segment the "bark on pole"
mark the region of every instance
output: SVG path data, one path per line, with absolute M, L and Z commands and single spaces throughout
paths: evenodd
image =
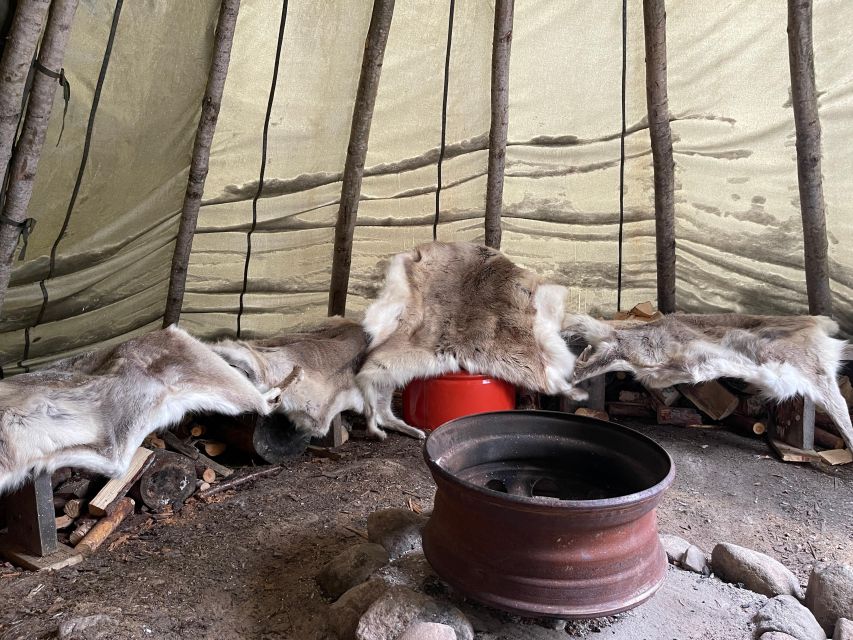
M 815 81 L 812 27 L 812 0 L 788 0 L 788 36 L 792 99 L 796 133 L 797 166 L 801 212 L 803 224 L 805 269 L 810 314 L 832 316 L 832 300 L 829 282 L 828 249 L 821 167 L 821 135 Z
M 0 63 L 0 176 L 5 176 L 12 153 L 22 108 L 26 83 L 35 53 L 47 16 L 50 0 L 20 0 L 16 9 L 9 37 L 5 45 Z
M 370 130 L 386 45 L 394 10 L 394 0 L 374 0 L 372 16 L 367 36 L 358 88 L 355 103 L 344 171 L 340 203 L 335 232 L 334 248 L 328 307 L 328 315 L 345 315 L 352 254 L 352 246 Z
M 674 192 L 674 165 L 667 88 L 666 19 L 665 0 L 643 0 L 646 73 L 646 90 L 649 128 L 653 160 L 654 176 L 657 283 L 657 308 L 664 313 L 673 313 L 676 309 L 676 274 Z
M 214 49 L 194 145 L 190 169 L 172 261 L 168 294 L 163 323 L 163 328 L 178 322 L 182 307 L 189 261 L 204 187 L 209 168 L 209 159 L 229 65 L 233 38 L 241 0 L 222 0 L 215 34 Z
M 11 163 L 5 204 L 3 212 L 5 217 L 17 223 L 24 222 L 32 194 L 37 167 L 45 139 L 55 96 L 59 84 L 56 79 L 38 71 L 34 75 L 22 131 Z M 51 5 L 38 58 L 40 64 L 50 70 L 58 72 L 61 68 L 75 13 L 78 4 L 78 0 L 54 0 Z M 0 221 L 0 312 L 2 308 L 12 269 L 12 257 L 21 231 L 18 226 Z
M 513 12 L 514 0 L 496 0 L 493 39 L 491 79 L 491 123 L 490 128 L 485 220 L 485 245 L 496 249 L 500 249 L 502 232 L 501 223 L 507 134 L 509 119 L 509 78 L 510 54 L 513 25 Z

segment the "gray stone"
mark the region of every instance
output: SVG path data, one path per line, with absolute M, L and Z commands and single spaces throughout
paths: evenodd
M 472 626 L 465 616 L 455 607 L 449 604 L 437 601 L 425 595 L 413 591 L 405 587 L 392 587 L 370 606 L 360 620 L 356 632 L 356 640 L 396 640 L 413 622 L 435 622 L 452 627 L 458 640 L 473 640 L 474 634 Z
M 377 578 L 372 578 L 346 591 L 330 608 L 328 620 L 329 626 L 340 640 L 354 640 L 359 620 L 368 608 L 389 588 L 386 582 Z
M 708 565 L 705 552 L 694 545 L 690 545 L 681 559 L 681 566 L 686 569 L 706 576 L 710 575 L 710 568 Z
M 810 611 L 791 595 L 780 595 L 771 599 L 759 610 L 754 619 L 757 634 L 772 632 L 785 633 L 799 640 L 826 640 L 826 634 Z
M 444 624 L 427 622 L 415 622 L 407 628 L 405 632 L 397 640 L 456 640 L 457 636 L 453 628 Z
M 100 633 L 93 633 L 100 631 L 96 628 L 105 625 L 109 625 L 110 629 L 100 629 L 101 632 L 109 631 L 110 636 L 115 629 L 117 622 L 114 618 L 106 615 L 100 614 L 73 618 L 64 621 L 59 625 L 57 637 L 61 640 L 77 640 L 82 638 L 99 637 L 109 637 L 104 636 Z
M 836 622 L 833 636 L 833 640 L 853 640 L 853 621 L 846 618 L 839 618 Z
M 802 588 L 794 574 L 778 561 L 764 554 L 739 546 L 725 543 L 716 545 L 712 553 L 712 567 L 715 574 L 725 581 L 742 584 L 748 589 L 771 598 L 780 595 L 791 595 L 803 600 Z
M 385 548 L 393 560 L 409 552 L 421 549 L 421 530 L 427 521 L 426 517 L 406 509 L 393 508 L 374 512 L 367 519 L 368 538 L 370 542 L 379 544 Z
M 672 564 L 678 564 L 684 556 L 691 544 L 686 540 L 677 536 L 669 534 L 661 534 L 659 537 L 667 555 L 668 561 Z
M 796 640 L 795 637 L 785 633 L 777 632 L 768 632 L 762 634 L 758 640 Z
M 820 563 L 813 568 L 808 583 L 805 602 L 828 635 L 832 635 L 836 620 L 840 618 L 853 619 L 853 566 L 837 563 Z
M 336 599 L 351 588 L 367 580 L 372 573 L 389 562 L 389 556 L 385 549 L 379 545 L 370 543 L 364 543 L 353 547 L 342 552 L 330 561 L 320 572 L 317 577 L 317 582 L 324 593 L 332 599 Z

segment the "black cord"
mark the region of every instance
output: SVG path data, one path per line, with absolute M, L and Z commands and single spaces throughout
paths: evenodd
M 83 151 L 75 182 L 62 226 L 51 248 L 48 274 L 39 283 L 42 294 L 42 303 L 34 324 L 25 329 L 25 346 L 23 355 L 19 365 L 23 367 L 23 362 L 29 358 L 30 339 L 30 331 L 41 323 L 45 314 L 49 299 L 46 282 L 54 276 L 58 246 L 67 232 L 71 217 L 81 186 L 88 160 L 96 115 L 114 43 L 120 16 L 124 0 L 116 0 L 110 31 L 94 93 L 86 130 Z M 23 368 L 28 371 L 28 367 Z
M 442 107 L 441 132 L 441 137 L 437 167 L 437 184 L 435 196 L 435 211 L 433 225 L 433 240 L 437 240 L 437 231 L 440 213 L 440 195 L 442 184 L 442 164 L 445 152 L 446 140 L 447 109 L 448 97 L 450 64 L 452 41 L 453 24 L 455 9 L 455 0 L 450 1 L 444 76 Z
M 264 184 L 265 168 L 267 159 L 269 126 L 278 78 L 288 4 L 287 0 L 283 0 L 273 73 L 268 99 L 267 108 L 263 127 L 261 161 L 259 176 L 258 187 L 252 201 L 252 222 L 246 237 L 247 247 L 244 266 L 242 290 L 240 295 L 237 319 L 236 335 L 240 339 L 242 329 L 241 322 L 244 306 L 244 298 L 247 291 L 249 270 L 252 248 L 251 237 L 257 227 L 257 204 L 262 194 Z
M 622 5 L 622 65 L 621 88 L 621 120 L 620 153 L 619 196 L 619 218 L 618 251 L 617 294 L 617 311 L 621 311 L 622 276 L 623 266 L 623 240 L 624 218 L 624 191 L 625 157 L 626 115 L 626 86 L 627 64 L 627 0 L 623 0 Z

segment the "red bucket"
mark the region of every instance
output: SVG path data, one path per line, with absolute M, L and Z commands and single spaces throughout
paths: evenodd
M 433 378 L 413 380 L 403 391 L 402 397 L 404 420 L 408 423 L 419 428 L 430 431 L 456 418 L 484 412 L 515 409 L 516 391 L 514 386 L 504 381 L 486 376 L 461 372 Z

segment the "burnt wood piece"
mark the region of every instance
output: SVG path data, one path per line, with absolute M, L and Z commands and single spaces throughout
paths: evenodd
M 179 510 L 185 501 L 194 492 L 196 485 L 196 470 L 193 461 L 184 456 L 164 450 L 158 450 L 153 454 L 154 461 L 142 474 L 137 484 L 133 487 L 131 494 L 152 511 L 157 512 L 171 506 L 175 511 Z
M 643 0 L 646 73 L 646 89 L 649 129 L 654 171 L 655 229 L 657 272 L 657 307 L 663 314 L 674 313 L 676 309 L 676 252 L 674 198 L 674 163 L 667 86 L 666 17 L 665 0 Z
M 230 54 L 241 0 L 221 0 L 219 15 L 214 40 L 214 49 L 195 139 L 190 169 L 172 261 L 166 307 L 163 322 L 164 328 L 179 321 L 183 301 L 190 254 L 196 229 L 199 210 L 209 167 L 209 157 L 219 113 L 230 60 Z
M 832 316 L 832 295 L 829 282 L 828 248 L 821 166 L 821 130 L 815 81 L 812 23 L 813 0 L 788 0 L 788 40 L 792 103 L 796 135 L 797 168 L 800 203 L 803 227 L 805 273 L 810 314 Z
M 310 435 L 297 430 L 284 414 L 274 413 L 267 416 L 261 416 L 254 414 L 245 414 L 236 418 L 212 416 L 207 419 L 206 424 L 210 433 L 220 440 L 243 452 L 255 454 L 269 464 L 278 464 L 289 458 L 298 456 L 304 453 L 310 441 Z
M 790 400 L 779 403 L 773 408 L 771 421 L 773 438 L 798 449 L 809 451 L 814 449 L 815 405 L 811 400 L 799 396 Z

